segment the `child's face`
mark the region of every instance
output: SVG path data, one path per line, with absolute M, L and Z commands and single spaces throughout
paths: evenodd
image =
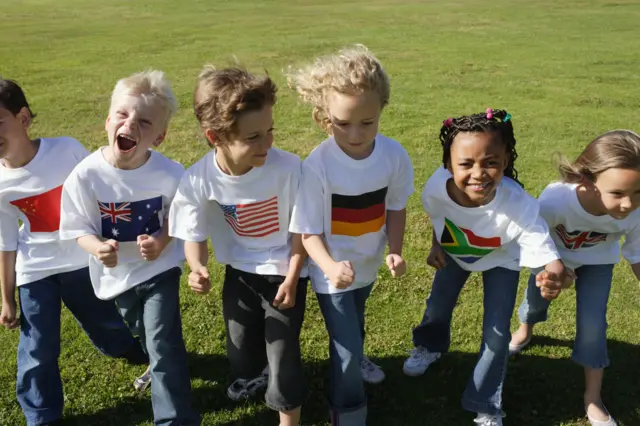
M 22 108 L 20 112 L 16 115 L 7 109 L 0 106 L 0 159 L 3 159 L 12 156 L 15 151 L 20 149 L 20 145 L 27 136 L 27 132 L 31 118 L 27 108 Z
M 331 130 L 336 142 L 346 154 L 355 159 L 362 159 L 368 157 L 373 150 L 376 133 L 377 135 L 382 106 L 378 94 L 372 91 L 367 91 L 357 94 L 345 94 L 332 91 L 327 94 L 327 114 L 331 124 Z
M 599 174 L 594 185 L 599 194 L 602 205 L 602 213 L 607 214 L 616 219 L 624 219 L 631 213 L 640 206 L 640 171 L 627 169 L 611 168 Z
M 496 190 L 504 174 L 504 170 L 508 165 L 508 156 L 504 144 L 495 140 L 496 136 L 494 133 L 468 132 L 462 132 L 457 134 L 451 145 L 450 152 L 450 161 L 447 167 L 452 174 L 455 187 L 451 188 L 450 194 L 455 201 L 466 207 L 475 207 L 487 204 L 494 198 Z
M 235 173 L 243 174 L 255 167 L 260 167 L 265 164 L 268 152 L 273 144 L 273 127 L 272 106 L 266 106 L 259 110 L 248 111 L 240 115 L 235 124 L 235 130 L 227 135 L 216 136 L 209 129 L 206 134 L 208 139 L 213 143 L 220 154 L 224 156 L 226 162 L 233 165 Z
M 127 169 L 133 169 L 141 166 L 147 161 L 149 148 L 159 146 L 164 139 L 166 132 L 164 120 L 164 111 L 162 107 L 140 96 L 123 95 L 113 101 L 105 127 L 108 135 L 111 152 L 117 167 Z

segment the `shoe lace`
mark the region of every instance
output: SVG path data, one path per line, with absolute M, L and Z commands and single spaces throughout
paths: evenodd
M 375 371 L 377 368 L 377 366 L 367 358 L 365 357 L 361 362 L 361 368 L 370 373 Z
M 417 347 L 411 350 L 410 351 L 410 358 L 414 360 L 420 360 L 424 358 L 428 358 L 430 354 L 430 353 L 426 348 L 418 347 Z

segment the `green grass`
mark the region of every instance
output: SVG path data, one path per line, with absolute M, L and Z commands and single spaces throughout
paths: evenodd
M 507 109 L 513 114 L 520 157 L 517 165 L 528 190 L 535 195 L 556 176 L 549 157 L 557 149 L 573 157 L 589 140 L 607 129 L 636 127 L 640 100 L 640 72 L 638 68 L 640 3 L 630 0 L 493 0 L 414 1 L 366 0 L 327 0 L 320 2 L 297 0 L 157 0 L 149 2 L 78 0 L 7 0 L 0 9 L 0 73 L 21 82 L 38 116 L 31 134 L 45 136 L 72 135 L 93 149 L 105 143 L 104 124 L 111 89 L 118 78 L 151 66 L 169 74 L 181 106 L 162 151 L 188 166 L 207 152 L 190 107 L 195 78 L 203 64 L 229 65 L 235 58 L 254 71 L 268 70 L 280 85 L 275 143 L 304 157 L 324 137 L 311 121 L 310 113 L 286 86 L 282 71 L 347 44 L 363 42 L 381 58 L 392 79 L 392 97 L 381 124 L 382 132 L 402 142 L 413 158 L 418 192 L 442 156 L 437 137 L 440 122 L 448 116 L 484 110 L 488 106 Z M 472 415 L 461 410 L 459 399 L 477 358 L 482 314 L 482 289 L 477 276 L 469 280 L 454 314 L 452 350 L 422 378 L 404 378 L 400 368 L 410 346 L 411 327 L 419 321 L 434 273 L 423 262 L 429 247 L 430 226 L 415 195 L 410 199 L 406 251 L 411 273 L 395 281 L 383 270 L 368 305 L 366 352 L 384 368 L 389 378 L 383 385 L 369 388 L 370 425 L 471 425 Z M 569 360 L 575 328 L 575 296 L 571 289 L 553 305 L 551 321 L 540 326 L 532 348 L 510 363 L 504 394 L 506 425 L 586 425 L 582 407 L 582 371 Z M 130 382 L 140 370 L 98 355 L 67 311 L 63 312 L 61 369 L 65 387 L 65 416 L 77 425 L 122 425 L 151 424 L 150 395 L 136 396 Z M 219 290 L 201 298 L 182 287 L 184 335 L 190 359 L 194 401 L 206 425 L 276 425 L 276 416 L 259 401 L 235 405 L 224 397 L 228 375 Z M 609 307 L 609 347 L 612 366 L 606 371 L 604 393 L 609 408 L 624 426 L 640 425 L 638 321 L 640 313 L 637 282 L 627 265 L 618 266 Z M 302 416 L 304 425 L 328 425 L 324 378 L 328 371 L 327 337 L 315 299 L 311 295 L 301 342 L 312 390 Z M 14 394 L 18 332 L 0 330 L 0 425 L 25 424 Z M 220 284 L 221 268 L 216 266 L 216 284 Z

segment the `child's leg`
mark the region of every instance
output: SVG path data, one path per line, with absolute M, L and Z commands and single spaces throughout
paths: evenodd
M 335 294 L 317 294 L 319 305 L 324 318 L 330 341 L 330 351 L 331 375 L 330 392 L 331 418 L 333 426 L 362 426 L 366 425 L 367 409 L 367 401 L 360 368 L 360 363 L 363 350 L 359 318 L 364 305 L 355 302 L 367 298 L 372 289 L 372 284 L 366 287 Z
M 263 296 L 262 305 L 265 311 L 265 333 L 264 337 L 270 370 L 269 381 L 266 393 L 266 403 L 270 408 L 280 412 L 280 426 L 298 426 L 300 422 L 301 407 L 307 397 L 307 387 L 301 358 L 299 337 L 305 313 L 308 278 L 300 279 L 298 283 L 295 304 L 292 308 L 280 310 L 272 306 L 273 300 L 276 296 L 279 284 L 283 281 L 283 277 L 266 277 L 268 291 L 262 292 Z
M 259 376 L 267 362 L 265 343 L 265 315 L 261 297 L 251 286 L 248 277 L 262 277 L 258 275 L 245 273 L 227 265 L 225 273 L 222 295 L 223 314 L 226 328 L 226 344 L 227 354 L 230 364 L 233 379 L 252 379 Z
M 518 315 L 521 325 L 519 329 L 513 334 L 511 342 L 512 350 L 518 353 L 521 345 L 526 345 L 531 338 L 534 325 L 539 322 L 543 322 L 547 320 L 548 314 L 548 309 L 550 302 L 542 297 L 540 289 L 536 285 L 535 275 L 531 274 L 529 278 L 528 284 L 525 292 L 525 296 L 518 310 Z
M 18 287 L 21 316 L 17 363 L 17 378 L 16 382 L 17 398 L 29 426 L 53 422 L 62 418 L 63 408 L 63 392 L 58 363 L 60 351 L 60 316 L 61 312 L 60 285 L 55 276 L 45 278 L 45 279 Z
M 134 289 L 144 302 L 143 311 L 143 321 L 147 348 L 150 360 L 152 404 L 155 424 L 180 425 L 200 425 L 200 416 L 193 411 L 191 403 L 191 387 L 186 349 L 183 341 L 180 311 L 179 290 L 181 270 L 175 267 L 160 274 L 148 281 L 138 285 Z
M 504 268 L 497 267 L 483 272 L 484 297 L 483 334 L 479 357 L 473 375 L 469 381 L 462 400 L 463 408 L 469 411 L 493 415 L 502 415 L 502 397 L 501 393 L 507 365 L 510 336 L 510 321 L 515 306 L 519 277 L 519 271 L 514 271 Z
M 445 352 L 449 349 L 450 341 L 450 326 L 453 312 L 459 295 L 470 273 L 459 266 L 451 257 L 447 256 L 447 265 L 436 272 L 431 292 L 426 302 L 426 309 L 421 323 L 413 329 L 413 346 L 425 348 L 431 352 Z
M 106 355 L 113 357 L 124 357 L 134 363 L 141 364 L 148 362 L 148 358 L 142 350 L 138 341 L 134 339 L 118 310 L 113 300 L 101 300 L 96 297 L 91 284 L 89 275 L 88 268 L 84 268 L 59 275 L 61 286 L 61 296 L 64 303 L 74 316 L 96 348 Z
M 607 324 L 606 319 L 606 314 L 613 273 L 613 265 L 586 265 L 576 269 L 576 292 L 577 302 L 576 335 L 572 356 L 572 360 L 585 368 L 585 385 L 584 404 L 588 414 L 596 420 L 606 421 L 610 416 L 602 403 L 601 394 L 601 388 L 603 376 L 603 369 L 609 365 L 606 337 Z

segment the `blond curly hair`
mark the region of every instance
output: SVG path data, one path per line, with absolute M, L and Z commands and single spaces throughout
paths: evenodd
M 289 73 L 287 77 L 289 86 L 296 90 L 303 102 L 310 104 L 313 108 L 313 118 L 324 130 L 330 133 L 331 124 L 327 114 L 327 94 L 331 91 L 349 95 L 361 93 L 365 91 L 375 91 L 379 96 L 382 109 L 389 103 L 390 87 L 389 78 L 379 61 L 368 48 L 361 44 L 342 48 L 338 53 L 317 58 L 312 64 Z

